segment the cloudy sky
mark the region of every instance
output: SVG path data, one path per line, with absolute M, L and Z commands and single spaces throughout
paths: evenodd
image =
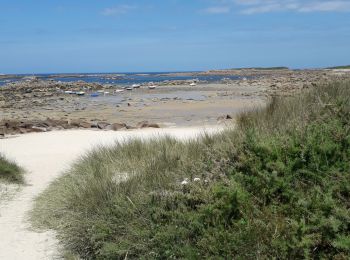
M 350 0 L 137 0 L 128 0 L 122 1 L 114 0 L 0 0 L 0 73 L 94 72 L 161 71 L 207 70 L 205 69 L 262 66 L 288 66 L 293 68 L 320 67 L 350 64 Z

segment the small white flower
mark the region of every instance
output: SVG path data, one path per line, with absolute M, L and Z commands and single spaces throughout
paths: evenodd
M 194 178 L 195 183 L 196 182 L 199 182 L 200 180 L 200 178 Z
M 187 185 L 189 182 L 188 178 L 186 178 L 180 183 L 183 185 Z

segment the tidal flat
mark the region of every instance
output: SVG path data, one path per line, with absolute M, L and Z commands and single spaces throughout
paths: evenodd
M 18 133 L 39 132 L 76 128 L 90 128 L 114 130 L 150 127 L 175 127 L 198 126 L 210 126 L 230 123 L 238 113 L 250 110 L 264 106 L 272 96 L 290 96 L 303 90 L 329 81 L 342 80 L 350 77 L 350 72 L 346 70 L 342 71 L 326 69 L 322 70 L 256 69 L 239 70 L 212 71 L 197 73 L 175 73 L 168 75 L 171 79 L 182 77 L 178 80 L 165 80 L 154 83 L 146 82 L 142 83 L 136 88 L 126 85 L 83 81 L 78 76 L 76 81 L 59 81 L 55 78 L 25 77 L 0 87 L 0 135 L 4 136 Z M 205 74 L 205 79 L 216 78 L 212 82 L 195 79 Z M 155 85 L 154 89 L 149 88 L 151 84 Z M 112 80 L 112 76 L 107 77 Z

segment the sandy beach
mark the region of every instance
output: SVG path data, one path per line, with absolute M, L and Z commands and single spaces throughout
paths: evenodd
M 30 224 L 27 219 L 28 213 L 32 208 L 35 197 L 45 190 L 51 182 L 64 173 L 77 158 L 98 145 L 112 145 L 116 141 L 122 142 L 135 138 L 146 139 L 168 135 L 176 138 L 180 140 L 185 140 L 199 136 L 205 132 L 211 134 L 215 133 L 223 129 L 219 127 L 204 127 L 200 128 L 151 129 L 147 129 L 128 131 L 104 131 L 82 130 L 57 131 L 42 133 L 33 133 L 0 140 L 0 152 L 19 163 L 27 171 L 25 176 L 26 184 L 12 199 L 5 201 L 0 201 L 0 259 L 54 259 L 59 256 L 59 246 L 55 237 L 55 233 L 51 231 L 41 232 L 32 230 Z
M 350 0 L 290 0 L 106 1 L 28 1 L 1 1 L 0 40 L 0 260 L 165 259 L 350 259 Z

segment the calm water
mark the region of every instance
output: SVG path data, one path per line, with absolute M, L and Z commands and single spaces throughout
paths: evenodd
M 115 74 L 71 74 L 72 76 L 63 75 L 63 73 L 61 78 L 60 74 L 42 74 L 34 75 L 42 79 L 50 79 L 54 75 L 55 75 L 54 81 L 71 82 L 77 81 L 94 82 L 104 84 L 117 84 L 123 85 L 138 84 L 152 82 L 161 82 L 167 80 L 190 80 L 197 79 L 203 81 L 213 82 L 217 82 L 225 78 L 227 78 L 235 80 L 241 78 L 238 76 L 227 76 L 217 75 L 195 76 L 173 76 L 165 75 L 169 72 L 163 73 L 125 73 L 121 74 L 116 78 L 112 78 Z M 0 79 L 0 86 L 10 82 L 14 82 L 20 80 L 15 78 L 3 80 Z M 24 77 L 33 75 L 20 75 Z M 75 76 L 79 75 L 79 77 Z

